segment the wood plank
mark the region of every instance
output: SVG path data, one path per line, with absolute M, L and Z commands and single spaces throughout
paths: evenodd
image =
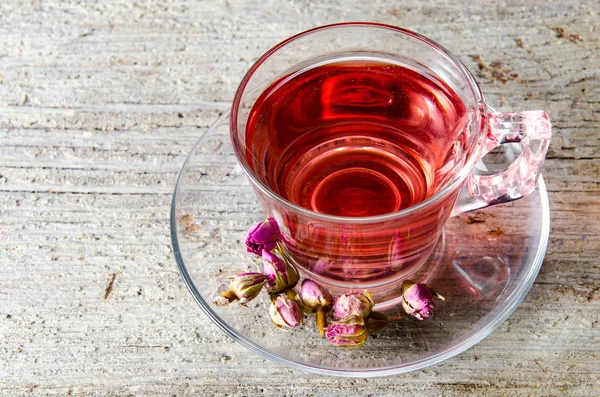
M 582 1 L 428 2 L 266 0 L 132 2 L 125 0 L 96 4 L 53 0 L 0 2 L 0 395 L 286 395 L 458 395 L 600 395 L 597 365 L 600 353 L 600 202 L 600 137 L 600 67 L 598 63 L 600 8 L 598 1 Z M 550 113 L 555 131 L 544 170 L 551 208 L 551 232 L 547 254 L 536 282 L 522 304 L 494 333 L 469 350 L 438 365 L 404 375 L 373 379 L 337 379 L 306 374 L 267 361 L 228 338 L 201 312 L 182 282 L 173 259 L 169 231 L 170 199 L 179 170 L 196 139 L 227 108 L 244 73 L 261 54 L 282 39 L 307 28 L 343 20 L 373 20 L 414 29 L 444 44 L 474 72 L 490 105 L 500 110 L 543 109 Z M 237 209 L 221 215 L 242 231 L 255 207 L 252 196 L 239 196 Z M 519 76 L 504 82 L 496 81 L 472 56 L 478 56 L 487 65 L 496 62 Z M 219 208 L 225 189 L 208 192 L 204 210 Z M 557 37 L 556 26 L 584 40 Z M 113 288 L 105 300 L 106 288 L 114 274 Z M 219 175 L 216 166 L 207 173 Z

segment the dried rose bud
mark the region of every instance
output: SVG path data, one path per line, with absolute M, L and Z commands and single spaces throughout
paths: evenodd
M 316 310 L 316 319 L 317 327 L 323 338 L 325 335 L 325 329 L 327 324 L 326 315 L 331 306 L 333 299 L 331 295 L 327 289 L 313 280 L 307 279 L 302 281 L 300 288 L 300 298 L 306 313 L 312 313 Z
M 267 278 L 264 274 L 255 272 L 248 272 L 235 275 L 229 286 L 229 290 L 223 293 L 212 302 L 219 306 L 224 306 L 235 300 L 239 300 L 240 304 L 244 305 L 256 297 L 260 292 L 267 281 Z
M 264 250 L 262 255 L 263 263 L 263 272 L 267 279 L 267 288 L 269 292 L 276 293 L 282 292 L 284 290 L 293 288 L 297 283 L 299 279 L 299 274 L 296 268 L 289 261 L 281 259 L 280 257 L 268 251 Z
M 327 289 L 311 279 L 304 279 L 300 286 L 300 297 L 305 310 L 310 314 L 320 307 L 326 307 L 332 304 L 333 298 Z
M 326 337 L 331 344 L 342 347 L 359 347 L 363 346 L 368 337 L 367 327 L 365 326 L 363 318 L 359 316 L 353 316 L 344 320 L 331 324 L 326 330 Z
M 281 239 L 281 235 L 279 227 L 274 218 L 270 217 L 265 221 L 258 223 L 251 228 L 249 230 L 246 236 L 245 241 L 247 252 L 251 252 L 260 256 L 265 251 L 269 251 L 273 250 Z
M 366 319 L 370 314 L 374 304 L 373 298 L 369 292 L 366 290 L 362 293 L 347 293 L 334 297 L 333 302 L 333 317 L 339 320 L 354 316 L 358 316 Z
M 272 322 L 278 327 L 286 327 L 293 328 L 297 327 L 301 324 L 303 316 L 303 312 L 299 304 L 295 300 L 291 299 L 285 295 L 279 295 L 275 301 L 273 301 L 269 309 L 269 314 Z
M 433 300 L 434 296 L 444 301 L 444 297 L 438 294 L 425 284 L 417 284 L 409 280 L 405 280 L 402 285 L 402 304 L 405 311 L 412 316 L 420 320 L 428 319 L 433 313 L 435 305 Z

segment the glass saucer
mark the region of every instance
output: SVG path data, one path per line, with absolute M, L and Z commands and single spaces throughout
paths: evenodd
M 274 361 L 297 369 L 328 375 L 352 377 L 368 377 L 396 374 L 416 370 L 440 362 L 464 351 L 485 338 L 507 318 L 525 297 L 539 271 L 547 246 L 549 230 L 549 204 L 544 182 L 541 177 L 534 193 L 522 200 L 451 218 L 427 266 L 428 272 L 416 281 L 432 283 L 447 300 L 436 302 L 436 311 L 431 319 L 420 321 L 407 316 L 400 305 L 392 304 L 380 308 L 391 320 L 390 326 L 370 336 L 363 348 L 351 349 L 332 346 L 316 330 L 314 316 L 305 316 L 304 325 L 296 329 L 276 329 L 268 317 L 269 298 L 265 292 L 244 307 L 235 302 L 225 307 L 216 307 L 211 300 L 227 289 L 231 275 L 247 271 L 260 271 L 252 255 L 245 252 L 244 237 L 249 227 L 265 217 L 245 175 L 237 163 L 229 138 L 229 111 L 220 117 L 199 139 L 191 151 L 179 175 L 173 198 L 171 212 L 171 233 L 174 252 L 183 280 L 203 311 L 225 332 L 248 349 Z M 489 158 L 497 163 L 498 157 L 514 157 L 514 148 L 507 147 L 505 152 L 497 152 Z

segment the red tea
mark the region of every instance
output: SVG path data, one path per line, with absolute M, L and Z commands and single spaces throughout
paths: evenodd
M 452 163 L 456 155 L 456 138 L 464 127 L 465 107 L 456 93 L 447 85 L 407 67 L 396 64 L 367 60 L 347 60 L 317 66 L 285 76 L 272 84 L 260 95 L 251 111 L 246 130 L 247 160 L 254 170 L 273 191 L 289 201 L 319 213 L 350 217 L 362 217 L 386 214 L 412 206 L 435 194 L 451 177 Z
M 452 178 L 461 161 L 466 142 L 466 110 L 458 95 L 447 85 L 405 66 L 366 59 L 355 59 L 317 65 L 286 76 L 273 83 L 259 96 L 250 112 L 246 130 L 246 158 L 256 175 L 278 195 L 298 205 L 319 213 L 347 217 L 367 217 L 390 213 L 410 207 L 434 195 Z M 283 223 L 289 256 L 300 266 L 325 282 L 348 288 L 382 286 L 410 273 L 422 263 L 433 249 L 441 231 L 440 227 L 449 215 L 458 192 L 456 188 L 451 194 L 431 205 L 427 212 L 414 213 L 399 219 L 349 223 L 333 219 L 326 221 L 264 202 L 269 213 L 278 214 Z

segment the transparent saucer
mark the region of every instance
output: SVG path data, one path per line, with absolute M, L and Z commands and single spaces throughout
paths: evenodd
M 370 377 L 404 373 L 438 363 L 466 350 L 482 340 L 506 320 L 527 294 L 541 266 L 548 242 L 549 228 L 549 204 L 544 182 L 541 176 L 534 193 L 521 200 L 451 218 L 445 226 L 444 233 L 418 281 L 431 283 L 447 300 L 437 302 L 436 311 L 431 319 L 419 321 L 406 315 L 399 304 L 388 304 L 380 308 L 391 320 L 390 326 L 370 336 L 363 348 L 351 349 L 329 345 L 316 330 L 314 316 L 305 316 L 304 325 L 296 329 L 276 329 L 268 317 L 269 298 L 264 292 L 245 307 L 235 303 L 225 307 L 217 307 L 212 302 L 213 298 L 227 289 L 231 276 L 244 271 L 260 271 L 251 254 L 245 252 L 244 237 L 249 227 L 265 217 L 242 170 L 238 165 L 229 139 L 229 112 L 222 115 L 197 141 L 183 166 L 176 185 L 171 208 L 171 237 L 176 260 L 184 282 L 203 311 L 227 334 L 250 350 L 276 362 L 301 370 L 328 375 L 351 377 Z M 489 157 L 497 167 L 499 157 L 514 157 L 514 148 L 507 147 L 505 152 L 500 151 Z

